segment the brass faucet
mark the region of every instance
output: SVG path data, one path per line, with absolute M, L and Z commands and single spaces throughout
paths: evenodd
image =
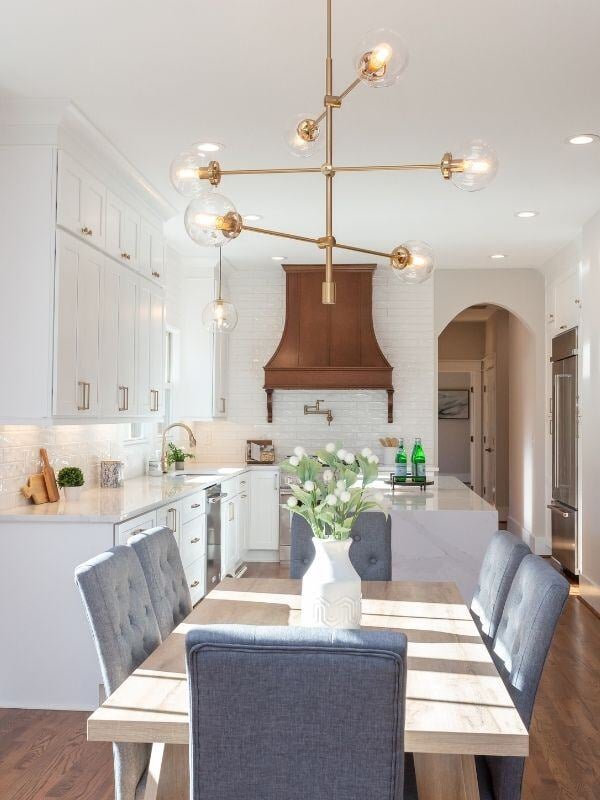
M 325 401 L 323 400 L 317 400 L 314 405 L 304 405 L 304 414 L 308 415 L 312 414 L 325 415 L 329 426 L 333 420 L 333 415 L 331 409 L 321 409 L 319 405 Z
M 168 473 L 167 445 L 166 436 L 169 430 L 178 427 L 185 429 L 188 433 L 189 439 L 189 446 L 192 448 L 196 446 L 197 442 L 192 429 L 184 423 L 177 422 L 170 425 L 163 431 L 161 453 L 161 466 L 163 474 Z

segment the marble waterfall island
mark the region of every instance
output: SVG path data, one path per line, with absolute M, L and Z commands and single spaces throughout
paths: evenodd
M 476 587 L 480 568 L 486 548 L 493 534 L 498 528 L 498 515 L 496 510 L 454 476 L 436 476 L 434 485 L 423 491 L 416 487 L 394 487 L 394 493 L 383 475 L 371 486 L 382 492 L 391 501 L 392 537 L 392 579 L 402 581 L 454 581 L 458 586 L 464 600 L 469 603 Z

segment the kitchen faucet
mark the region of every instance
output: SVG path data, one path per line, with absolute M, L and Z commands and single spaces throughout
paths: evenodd
M 325 415 L 329 425 L 330 425 L 333 420 L 333 415 L 331 409 L 321 409 L 319 405 L 325 401 L 318 399 L 314 405 L 304 405 L 304 414 L 307 415 L 315 414 L 320 415 Z
M 185 429 L 188 433 L 189 439 L 189 446 L 192 448 L 196 446 L 197 442 L 192 429 L 184 423 L 176 422 L 166 427 L 164 431 L 163 430 L 161 453 L 161 468 L 164 475 L 168 472 L 167 445 L 166 436 L 169 430 L 178 427 Z

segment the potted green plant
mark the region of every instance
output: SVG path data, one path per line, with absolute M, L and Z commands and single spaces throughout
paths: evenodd
M 302 447 L 295 448 L 294 455 L 280 465 L 282 469 L 295 475 L 300 483 L 291 485 L 292 494 L 287 503 L 288 509 L 306 519 L 312 529 L 315 558 L 303 578 L 302 587 L 301 621 L 303 625 L 339 628 L 359 628 L 361 615 L 361 581 L 350 560 L 349 554 L 352 528 L 361 513 L 378 508 L 386 513 L 387 507 L 383 494 L 368 488 L 378 477 L 378 457 L 365 447 L 358 456 L 331 442 L 314 457 L 308 456 Z
M 84 478 L 82 470 L 78 467 L 64 467 L 58 472 L 57 482 L 59 487 L 64 489 L 65 499 L 68 501 L 78 501 L 81 492 L 81 488 L 84 484 Z
M 168 446 L 167 460 L 169 465 L 175 464 L 175 470 L 183 470 L 185 466 L 185 459 L 193 457 L 194 454 L 186 453 L 171 442 Z

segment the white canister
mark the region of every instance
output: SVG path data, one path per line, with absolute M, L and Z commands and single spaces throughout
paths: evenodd
M 150 459 L 148 462 L 148 475 L 155 477 L 161 477 L 163 473 L 162 472 L 162 467 L 160 459 Z
M 383 464 L 387 466 L 393 466 L 395 463 L 395 458 L 398 448 L 385 446 L 383 448 Z
M 123 484 L 123 477 L 124 465 L 122 461 L 112 460 L 106 460 L 101 462 L 101 467 L 100 484 L 102 488 L 120 488 Z

